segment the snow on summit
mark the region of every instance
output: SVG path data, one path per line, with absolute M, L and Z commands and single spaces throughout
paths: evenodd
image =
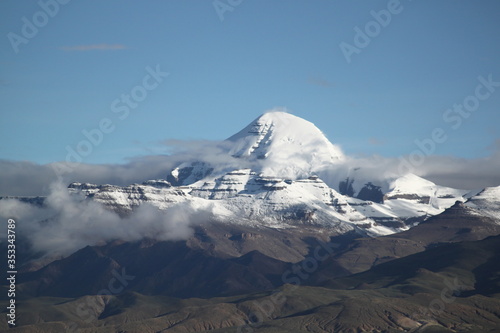
M 69 186 L 71 192 L 79 192 L 125 216 L 145 203 L 166 211 L 179 206 L 184 210 L 202 211 L 222 222 L 261 225 L 276 228 L 295 227 L 301 225 L 313 225 L 343 233 L 355 230 L 360 234 L 375 235 L 384 235 L 405 230 L 414 224 L 442 212 L 457 201 L 465 201 L 468 191 L 440 186 L 413 174 L 408 174 L 393 178 L 375 179 L 376 184 L 369 178 L 363 176 L 357 179 L 359 171 L 366 166 L 357 167 L 352 171 L 347 168 L 349 161 L 338 146 L 332 144 L 314 124 L 291 114 L 279 111 L 271 111 L 260 116 L 243 129 L 223 142 L 213 158 L 204 161 L 202 153 L 199 160 L 183 162 L 169 173 L 166 180 L 145 181 L 142 185 L 135 184 L 125 187 L 75 183 Z M 469 200 L 468 204 L 487 213 L 498 210 L 499 188 L 492 188 Z M 323 179 L 330 173 L 334 174 L 327 182 Z M 351 186 L 357 182 L 359 186 L 356 192 Z M 341 182 L 345 185 L 341 191 Z
M 333 145 L 319 129 L 312 123 L 289 113 L 280 111 L 270 111 L 260 116 L 239 132 L 226 140 L 233 143 L 230 154 L 236 157 L 258 160 L 262 168 L 260 171 L 266 176 L 276 176 L 295 179 L 308 176 L 315 172 L 331 166 L 345 159 L 344 155 L 339 147 Z
M 474 196 L 467 201 L 466 205 L 472 208 L 480 210 L 486 215 L 490 217 L 494 218 L 500 221 L 500 186 L 495 187 L 489 187 L 484 189 Z

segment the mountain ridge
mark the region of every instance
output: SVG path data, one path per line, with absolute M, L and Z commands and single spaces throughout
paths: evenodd
M 380 236 L 402 231 L 417 223 L 442 212 L 456 202 L 468 200 L 469 191 L 443 187 L 415 175 L 408 174 L 395 178 L 387 178 L 383 187 L 369 181 L 357 192 L 348 190 L 349 183 L 345 183 L 344 192 L 331 183 L 342 184 L 344 178 L 326 182 L 320 176 L 331 171 L 339 170 L 346 157 L 338 146 L 333 145 L 314 124 L 286 112 L 272 111 L 263 114 L 225 141 L 223 147 L 226 157 L 220 163 L 200 161 L 182 163 L 168 174 L 165 180 L 152 180 L 126 187 L 99 186 L 90 184 L 74 183 L 69 186 L 71 193 L 83 193 L 87 198 L 91 198 L 124 215 L 143 203 L 148 203 L 160 209 L 167 209 L 178 204 L 187 204 L 194 210 L 209 206 L 216 208 L 218 220 L 233 223 L 261 224 L 278 228 L 304 224 L 311 224 L 346 232 L 355 231 L 362 235 Z M 244 167 L 236 168 L 238 160 Z
M 499 322 L 499 288 L 500 186 L 471 191 L 444 187 L 413 174 L 373 179 L 358 178 L 359 169 L 343 173 L 347 157 L 311 123 L 287 113 L 275 112 L 262 115 L 222 144 L 216 159 L 181 162 L 162 178 L 124 186 L 78 183 L 56 187 L 48 198 L 23 198 L 12 207 L 21 209 L 31 205 L 35 220 L 19 218 L 17 238 L 19 274 L 16 279 L 20 314 L 18 332 L 46 331 L 117 332 L 127 331 L 212 332 L 252 331 L 255 327 L 264 332 L 429 332 L 494 331 Z M 30 238 L 48 247 L 54 235 L 53 252 L 32 253 Z M 68 254 L 56 252 L 67 243 L 76 243 Z M 447 300 L 437 313 L 430 306 L 437 301 Z M 0 330 L 7 326 L 5 316 L 0 321 Z M 443 292 L 450 282 L 457 288 Z M 1 289 L 9 288 L 4 277 Z M 112 284 L 118 280 L 122 283 L 119 288 Z M 5 291 L 0 302 L 7 300 Z

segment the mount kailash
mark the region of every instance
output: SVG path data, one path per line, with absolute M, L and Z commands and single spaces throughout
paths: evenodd
M 439 214 L 459 201 L 486 214 L 498 218 L 499 195 L 500 187 L 471 191 L 440 186 L 413 174 L 408 174 L 397 177 L 391 175 L 373 180 L 355 176 L 363 173 L 345 168 L 346 157 L 338 146 L 332 144 L 314 124 L 286 112 L 273 111 L 261 115 L 242 130 L 226 140 L 218 147 L 222 154 L 219 162 L 202 160 L 185 162 L 167 173 L 165 179 L 151 180 L 123 187 L 111 185 L 99 185 L 84 183 L 71 183 L 68 188 L 72 193 L 79 194 L 96 201 L 124 216 L 144 202 L 164 210 L 182 204 L 194 210 L 202 209 L 208 213 L 207 218 L 222 223 L 280 229 L 302 226 L 313 226 L 339 234 L 355 231 L 359 235 L 379 236 L 404 231 L 432 216 Z

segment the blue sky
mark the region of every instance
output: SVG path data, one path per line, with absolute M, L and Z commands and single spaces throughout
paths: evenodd
M 98 128 L 102 119 L 110 119 L 112 128 L 82 161 L 86 163 L 122 163 L 132 156 L 165 153 L 164 140 L 223 140 L 238 131 L 263 112 L 276 107 L 286 107 L 290 112 L 313 122 L 348 155 L 380 155 L 390 157 L 408 154 L 416 148 L 415 141 L 430 138 L 434 128 L 443 128 L 448 140 L 437 145 L 434 154 L 470 158 L 489 156 L 500 133 L 500 89 L 490 93 L 457 129 L 443 119 L 445 111 L 474 94 L 480 76 L 500 83 L 500 1 L 401 0 L 388 24 L 371 33 L 370 42 L 347 60 L 340 46 L 342 42 L 355 46 L 355 26 L 364 31 L 368 23 L 375 20 L 370 11 L 386 10 L 396 1 L 331 1 L 219 0 L 228 10 L 218 14 L 213 1 L 91 1 L 74 0 L 58 5 L 58 11 L 44 23 L 41 4 L 54 4 L 56 0 L 26 1 L 5 0 L 0 3 L 1 36 L 0 59 L 0 159 L 46 163 L 65 160 L 68 146 L 75 147 L 86 137 L 81 132 Z M 111 105 L 124 94 L 143 91 L 145 77 L 156 68 L 169 73 L 121 120 Z M 26 21 L 38 20 L 38 31 L 28 38 L 22 33 Z M 24 39 L 24 43 L 12 42 L 14 34 Z

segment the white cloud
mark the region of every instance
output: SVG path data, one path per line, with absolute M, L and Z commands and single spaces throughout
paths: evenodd
M 123 218 L 94 201 L 70 195 L 66 187 L 69 182 L 76 181 L 104 184 L 128 185 L 150 179 L 166 178 L 168 172 L 182 162 L 203 161 L 212 164 L 222 164 L 228 169 L 258 166 L 259 160 L 250 162 L 244 159 L 228 156 L 226 142 L 193 141 L 189 142 L 166 141 L 175 154 L 168 156 L 149 156 L 132 159 L 129 163 L 122 165 L 98 165 L 74 164 L 64 183 L 56 182 L 57 177 L 50 165 L 40 165 L 28 162 L 19 162 L 0 160 L 0 195 L 47 195 L 44 208 L 11 199 L 0 199 L 0 218 L 17 218 L 19 234 L 28 237 L 34 249 L 41 252 L 66 254 L 85 246 L 98 244 L 117 239 L 129 241 L 137 240 L 147 237 L 163 240 L 176 239 L 185 239 L 192 235 L 192 226 L 207 220 L 213 215 L 210 206 L 201 209 L 195 208 L 189 203 L 180 204 L 162 212 L 148 204 L 141 205 L 129 217 Z M 464 189 L 476 189 L 500 185 L 500 139 L 491 156 L 477 159 L 466 159 L 454 157 L 436 156 L 427 156 L 421 166 L 410 171 L 441 185 Z M 334 169 L 323 170 L 320 175 L 330 186 L 336 188 L 339 181 L 348 176 L 358 178 L 359 182 L 370 181 L 382 184 L 382 179 L 389 174 L 397 174 L 401 158 L 389 158 L 378 156 L 360 158 L 348 158 Z
M 187 203 L 174 206 L 164 212 L 148 204 L 141 205 L 130 216 L 123 218 L 94 201 L 69 194 L 67 189 L 62 183 L 55 183 L 50 186 L 50 193 L 46 199 L 43 207 L 27 204 L 14 199 L 0 200 L 0 215 L 4 220 L 11 218 L 16 219 L 16 229 L 18 237 L 27 237 L 34 251 L 39 251 L 53 255 L 64 255 L 69 254 L 87 245 L 96 245 L 117 239 L 127 241 L 132 241 L 148 238 L 160 240 L 176 240 L 189 238 L 193 232 L 192 226 L 210 218 L 211 214 L 209 208 L 195 210 Z
M 213 165 L 222 165 L 223 169 L 249 168 L 262 166 L 263 161 L 259 160 L 253 161 L 233 157 L 228 154 L 228 143 L 224 141 L 184 141 L 168 140 L 163 143 L 168 146 L 172 155 L 153 155 L 134 158 L 125 164 L 95 165 L 79 163 L 71 164 L 71 172 L 65 175 L 63 180 L 66 185 L 72 182 L 86 182 L 98 184 L 111 184 L 123 186 L 151 179 L 165 179 L 170 171 L 183 162 L 203 161 Z M 411 171 L 440 185 L 466 189 L 475 189 L 500 185 L 500 140 L 496 141 L 492 155 L 484 158 L 469 159 L 447 156 L 427 156 L 421 166 L 412 169 Z M 29 162 L 0 160 L 0 196 L 26 196 L 47 195 L 49 191 L 49 185 L 58 179 L 52 167 L 56 163 L 41 165 Z M 337 165 L 336 170 L 326 170 L 323 177 L 331 185 L 336 186 L 335 181 L 355 172 L 364 174 L 367 179 L 371 178 L 376 180 L 387 174 L 398 174 L 398 168 L 401 160 L 408 157 L 392 158 L 375 156 L 360 158 L 347 158 L 343 164 Z

